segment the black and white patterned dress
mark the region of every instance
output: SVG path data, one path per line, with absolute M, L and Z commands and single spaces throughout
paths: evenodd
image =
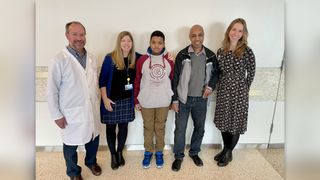
M 219 80 L 217 88 L 217 100 L 214 119 L 214 122 L 216 126 L 220 131 L 225 132 L 244 134 L 247 129 L 248 106 L 249 96 L 249 89 L 255 75 L 255 57 L 253 51 L 248 47 L 241 58 L 236 57 L 233 52 L 229 51 L 226 54 L 221 47 L 218 51 L 217 54 L 219 66 Z

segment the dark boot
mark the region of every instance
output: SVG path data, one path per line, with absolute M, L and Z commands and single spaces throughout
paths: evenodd
M 111 154 L 111 168 L 114 170 L 118 169 L 119 165 L 118 163 L 118 159 L 116 154 Z
M 241 134 L 232 134 L 228 132 L 226 132 L 227 136 L 226 141 L 227 142 L 226 145 L 226 151 L 224 156 L 218 161 L 217 165 L 221 167 L 228 165 L 229 162 L 231 162 L 233 157 L 232 156 L 232 152 L 234 148 L 238 142 L 240 135 Z
M 225 154 L 227 149 L 224 147 L 222 151 L 215 155 L 214 158 L 215 161 L 219 161 Z
M 118 161 L 118 165 L 120 166 L 124 166 L 125 165 L 125 161 L 123 156 L 122 151 L 118 152 L 117 151 Z
M 231 134 L 228 132 L 221 132 L 222 137 L 223 141 L 223 150 L 221 152 L 214 156 L 214 160 L 217 161 L 218 161 L 225 155 L 226 151 L 226 149 L 230 143 L 231 138 Z
M 222 158 L 218 161 L 217 165 L 221 167 L 228 165 L 228 163 L 232 161 L 232 150 L 226 148 L 226 152 Z

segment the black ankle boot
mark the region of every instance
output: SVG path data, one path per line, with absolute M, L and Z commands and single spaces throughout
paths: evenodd
M 221 167 L 228 165 L 228 163 L 232 161 L 232 150 L 228 149 L 226 149 L 226 152 L 224 156 L 218 161 L 217 165 Z
M 120 152 L 117 152 L 118 160 L 118 165 L 120 166 L 124 166 L 125 165 L 125 161 L 123 156 L 122 151 L 118 151 Z
M 225 147 L 224 147 L 222 151 L 214 156 L 214 160 L 217 161 L 219 161 L 225 154 L 227 150 Z
M 118 163 L 118 159 L 116 154 L 111 154 L 111 168 L 114 170 L 118 169 L 119 165 Z

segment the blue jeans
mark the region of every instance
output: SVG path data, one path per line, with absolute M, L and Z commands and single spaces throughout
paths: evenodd
M 63 145 L 63 152 L 66 163 L 67 169 L 66 174 L 71 177 L 73 176 L 77 176 L 81 174 L 81 167 L 77 165 L 78 160 L 77 151 L 78 146 L 71 146 L 64 144 Z M 99 137 L 98 135 L 95 139 L 85 144 L 86 153 L 85 160 L 85 165 L 89 167 L 90 167 L 95 164 L 96 164 L 97 161 L 96 156 L 99 144 Z
M 201 145 L 204 134 L 204 131 L 207 108 L 207 99 L 203 99 L 202 97 L 188 97 L 186 104 L 179 102 L 179 113 L 175 113 L 175 121 L 174 142 L 174 146 L 173 150 L 176 159 L 183 159 L 185 155 L 184 156 L 185 142 L 185 138 L 188 121 L 189 115 L 191 111 L 192 121 L 193 119 L 194 128 L 191 139 L 191 143 L 189 153 L 190 156 L 197 155 L 201 150 Z

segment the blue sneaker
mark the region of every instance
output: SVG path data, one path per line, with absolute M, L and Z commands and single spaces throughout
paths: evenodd
M 144 158 L 142 162 L 143 168 L 146 169 L 150 168 L 150 166 L 152 158 L 153 153 L 148 151 L 145 151 L 144 156 Z
M 156 159 L 156 167 L 158 168 L 162 168 L 164 163 L 163 156 L 163 155 L 162 151 L 158 151 L 155 153 Z

